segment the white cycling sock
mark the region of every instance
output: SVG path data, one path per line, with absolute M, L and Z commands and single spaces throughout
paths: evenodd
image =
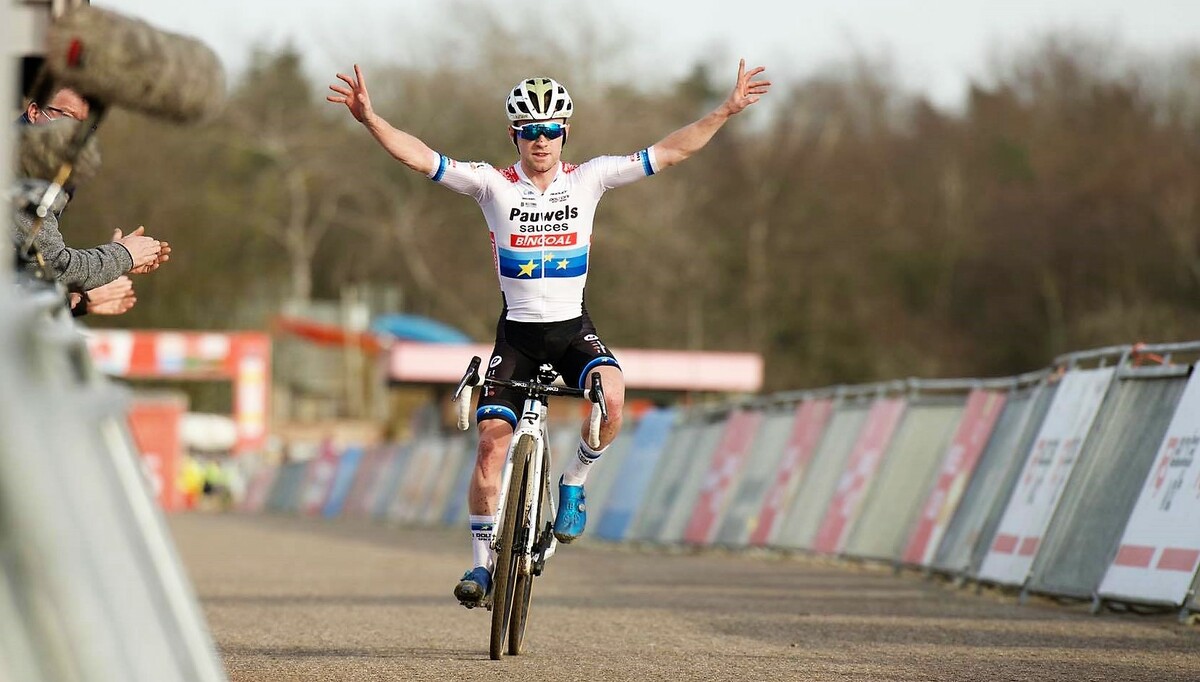
M 472 539 L 472 547 L 475 567 L 485 567 L 490 571 L 494 563 L 491 547 L 496 517 L 492 515 L 469 515 Z
M 598 450 L 594 450 L 585 443 L 581 441 L 575 457 L 568 461 L 563 474 L 563 483 L 567 485 L 578 486 L 584 485 L 591 466 L 595 464 L 608 447 Z

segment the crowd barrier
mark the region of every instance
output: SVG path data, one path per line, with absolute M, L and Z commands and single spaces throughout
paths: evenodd
M 49 288 L 17 297 L 11 287 L 0 291 L 0 368 L 7 390 L 0 394 L 0 532 L 4 543 L 0 574 L 0 679 L 29 681 L 120 680 L 153 682 L 225 680 L 225 676 L 196 598 L 173 545 L 145 462 L 139 455 L 126 419 L 129 395 L 100 376 L 91 363 L 83 337 L 67 315 L 60 293 Z
M 612 541 L 619 541 L 626 538 L 642 500 L 646 498 L 646 494 L 677 419 L 677 411 L 672 409 L 654 410 L 643 416 L 634 428 L 628 454 L 618 468 L 605 463 L 605 467 L 617 470 L 612 492 L 606 505 L 599 516 L 595 531 L 598 537 Z M 462 517 L 447 520 L 451 523 L 459 521 Z M 568 442 L 564 447 L 571 447 Z
M 795 419 L 794 408 L 787 403 L 780 405 L 768 405 L 763 408 L 762 424 L 749 447 L 746 461 L 739 480 L 730 487 L 732 494 L 723 514 L 719 514 L 720 522 L 712 524 L 715 531 L 712 542 L 721 546 L 734 547 L 747 545 L 751 534 L 758 525 L 766 493 L 780 467 L 780 463 L 785 453 L 785 445 Z
M 953 387 L 943 395 L 931 395 L 921 387 L 914 390 L 886 457 L 882 459 L 875 476 L 863 493 L 862 509 L 847 535 L 844 553 L 855 557 L 893 561 L 899 560 L 923 498 L 916 493 L 927 491 L 940 454 L 944 452 L 956 424 L 961 418 L 965 404 L 965 385 Z
M 991 434 L 957 507 L 950 513 L 944 537 L 929 565 L 932 570 L 965 579 L 976 578 L 989 544 L 981 539 L 993 537 L 1001 515 L 1018 477 L 1025 453 L 1029 450 L 1057 388 L 1057 383 L 1047 383 L 1042 375 L 1030 386 L 1022 386 L 1020 380 L 1008 394 L 1005 408 Z
M 1051 369 L 1005 379 L 892 382 L 776 395 L 730 405 L 654 409 L 630 419 L 588 480 L 591 541 L 785 550 L 910 568 L 960 581 L 1011 588 L 1021 592 L 1092 601 L 1094 607 L 1119 604 L 1195 609 L 1200 551 L 1200 374 L 1193 371 L 1200 343 L 1103 349 L 1059 357 Z M 243 504 L 244 510 L 370 517 L 405 524 L 465 525 L 467 489 L 474 464 L 474 441 L 457 434 L 428 434 L 402 444 L 337 452 L 327 445 L 307 460 L 264 469 L 254 476 Z M 573 428 L 552 431 L 551 446 L 559 461 L 573 453 L 579 433 Z
M 1009 499 L 978 576 L 983 581 L 1012 586 L 1020 586 L 1024 584 L 1063 489 L 1078 460 L 1083 441 L 1087 436 L 1114 375 L 1113 367 L 1071 371 L 1065 374 Z
M 1067 481 L 1032 567 L 1027 589 L 1057 595 L 1090 598 L 1095 595 L 1108 563 L 1114 558 L 1124 523 L 1128 518 L 1186 385 L 1187 375 L 1175 367 L 1120 368 L 1095 420 L 1095 425 L 1078 456 L 1073 473 Z
M 871 400 L 871 388 L 861 394 L 842 396 L 835 406 L 826 432 L 821 437 L 809 472 L 800 478 L 799 487 L 790 503 L 784 506 L 782 513 L 783 518 L 778 532 L 771 536 L 766 544 L 786 548 L 807 550 L 813 547 L 813 539 L 834 494 L 852 447 L 867 418 Z
M 834 401 L 830 396 L 819 394 L 806 394 L 801 397 L 797 405 L 783 412 L 774 419 L 788 424 L 789 430 L 774 473 L 768 475 L 769 480 L 760 499 L 757 515 L 745 523 L 749 534 L 746 541 L 749 546 L 764 547 L 771 543 L 782 526 L 785 515 L 791 507 L 799 484 L 804 478 L 813 459 L 819 442 L 833 413 Z M 752 507 L 752 502 L 745 505 Z

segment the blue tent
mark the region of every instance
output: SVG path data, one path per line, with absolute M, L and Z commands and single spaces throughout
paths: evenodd
M 407 314 L 390 314 L 379 316 L 371 323 L 371 331 L 377 334 L 387 335 L 403 340 L 420 341 L 434 343 L 469 343 L 473 340 L 458 329 L 432 319 L 422 316 Z

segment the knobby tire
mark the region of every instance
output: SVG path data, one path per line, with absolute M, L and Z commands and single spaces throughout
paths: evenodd
M 503 523 L 499 534 L 495 574 L 493 578 L 493 599 L 490 644 L 490 658 L 495 661 L 502 658 L 510 623 L 517 583 L 514 571 L 524 549 L 521 536 L 519 520 L 524 503 L 527 476 L 534 443 L 532 436 L 527 434 L 520 437 L 514 449 L 513 468 L 506 497 Z
M 510 621 L 508 639 L 508 655 L 519 655 L 522 651 L 523 639 L 527 622 L 534 576 L 531 569 L 529 575 L 517 575 L 515 593 Z M 546 504 L 545 495 L 547 494 L 545 480 L 535 482 L 542 494 L 533 522 L 527 532 L 534 532 L 535 546 L 543 529 Z M 550 464 L 547 451 L 543 450 L 543 461 L 542 474 L 543 478 L 548 475 Z M 519 546 L 524 547 L 525 538 L 521 536 Z M 528 486 L 523 486 L 522 491 L 528 490 Z M 522 510 L 525 503 L 523 499 Z

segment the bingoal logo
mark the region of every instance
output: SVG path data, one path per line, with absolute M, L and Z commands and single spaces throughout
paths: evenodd
M 557 248 L 577 245 L 578 234 L 573 232 L 562 234 L 510 234 L 510 244 L 514 247 L 553 247 Z

